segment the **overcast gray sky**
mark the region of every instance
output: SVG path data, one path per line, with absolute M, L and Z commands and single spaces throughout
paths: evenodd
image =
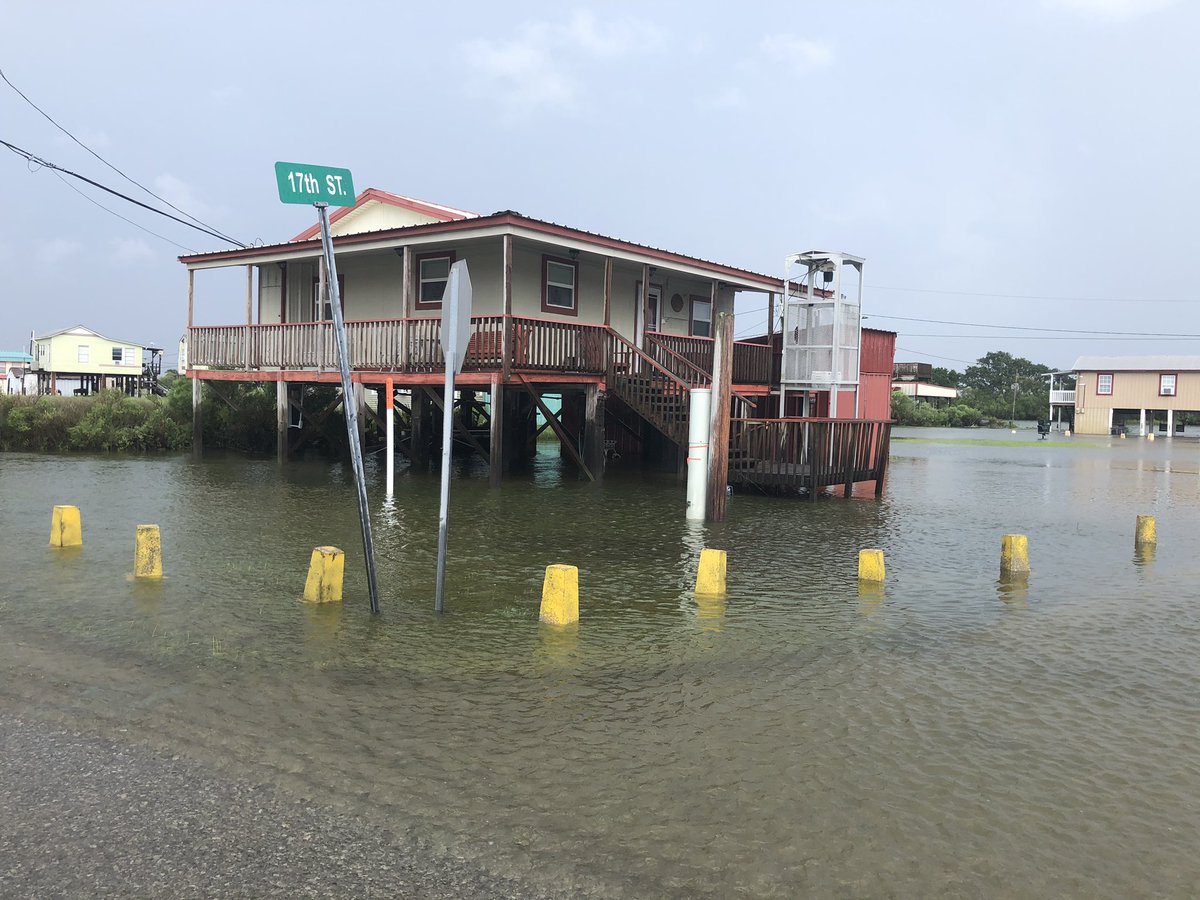
M 503 208 L 760 271 L 779 273 L 786 253 L 813 248 L 842 249 L 867 257 L 866 323 L 900 332 L 898 356 L 958 367 L 995 348 L 1064 368 L 1079 354 L 1200 353 L 1200 341 L 1002 332 L 887 317 L 1103 331 L 1200 334 L 1195 253 L 1200 151 L 1200 4 L 1168 0 L 1014 0 L 1010 2 L 568 3 L 73 3 L 8 1 L 0 34 L 0 68 L 32 100 L 109 161 L 186 210 L 244 241 L 283 241 L 311 223 L 312 210 L 278 203 L 272 163 L 287 160 L 348 167 L 359 190 L 372 186 L 486 213 Z M 174 347 L 186 320 L 186 277 L 176 247 L 98 209 L 47 172 L 0 148 L 0 349 L 20 349 L 30 335 L 82 323 L 118 338 Z M 0 138 L 143 199 L 148 199 L 61 134 L 9 88 L 0 83 Z M 198 322 L 238 322 L 245 279 L 200 273 Z M 79 186 L 108 207 L 185 247 L 212 251 L 223 243 Z M 748 304 L 739 310 L 738 332 L 760 331 L 766 315 Z

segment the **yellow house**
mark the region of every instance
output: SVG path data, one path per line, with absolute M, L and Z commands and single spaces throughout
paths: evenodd
M 1189 412 L 1200 418 L 1200 356 L 1158 356 L 1112 357 L 1085 356 L 1078 359 L 1074 366 L 1077 381 L 1074 396 L 1076 434 L 1107 434 L 1124 431 L 1144 436 L 1155 430 L 1170 435 L 1182 432 L 1184 423 L 1176 420 L 1176 413 Z
M 139 388 L 143 371 L 144 346 L 138 343 L 108 338 L 82 325 L 79 325 L 34 338 L 32 371 L 37 375 L 39 394 L 58 394 L 66 387 L 79 394 L 90 394 L 105 389 L 117 389 L 134 394 Z

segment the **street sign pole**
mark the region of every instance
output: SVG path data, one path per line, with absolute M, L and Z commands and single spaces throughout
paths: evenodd
M 358 504 L 368 582 L 371 612 L 376 615 L 380 612 L 371 527 L 357 420 L 357 408 L 350 371 L 348 348 L 329 223 L 327 203 L 319 202 L 315 204 L 317 209 L 327 274 L 327 290 L 330 298 L 339 364 L 346 426 L 358 498 Z
M 275 163 L 279 196 L 282 203 L 312 205 L 316 207 L 327 276 L 327 290 L 331 307 L 341 380 L 344 413 L 358 498 L 358 503 L 372 614 L 380 613 L 372 534 L 357 421 L 358 414 L 350 372 L 349 356 L 327 206 L 353 206 L 355 201 L 352 177 L 350 170 L 279 161 Z
M 453 404 L 456 373 L 461 370 L 465 357 L 472 302 L 472 288 L 466 262 L 460 259 L 451 266 L 446 287 L 443 295 L 441 329 L 441 341 L 445 363 L 445 370 L 438 551 L 435 600 L 435 613 L 442 614 L 444 607 L 444 590 L 448 532 L 448 510 L 453 438 Z

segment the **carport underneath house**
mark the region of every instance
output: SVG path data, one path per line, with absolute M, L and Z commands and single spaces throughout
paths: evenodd
M 419 465 L 436 458 L 444 370 L 439 339 L 442 294 L 451 262 L 467 260 L 475 292 L 471 334 L 452 416 L 460 444 L 488 459 L 494 481 L 534 453 L 539 413 L 583 474 L 600 478 L 607 457 L 640 458 L 678 469 L 686 458 L 689 390 L 713 385 L 714 327 L 741 293 L 759 294 L 767 311 L 768 333 L 760 339 L 731 343 L 730 480 L 810 490 L 869 481 L 882 485 L 888 424 L 880 419 L 769 418 L 778 408 L 778 342 L 773 327 L 782 279 L 506 212 L 483 216 L 370 189 L 333 220 L 339 284 L 360 424 L 384 418 L 392 407 L 399 419 L 399 449 Z M 239 380 L 277 383 L 280 458 L 303 445 L 307 429 L 295 427 L 304 386 L 339 381 L 320 244 L 309 229 L 287 243 L 181 257 L 189 272 L 187 358 L 197 409 L 200 383 Z M 235 265 L 246 267 L 244 325 L 196 325 L 195 273 Z M 301 422 L 310 424 L 331 410 L 306 410 Z M 366 387 L 376 389 L 376 408 L 366 409 Z M 552 411 L 546 396 L 561 397 L 561 409 Z

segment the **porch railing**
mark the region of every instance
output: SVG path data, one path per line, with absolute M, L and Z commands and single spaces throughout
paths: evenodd
M 1076 390 L 1050 390 L 1050 402 L 1053 404 L 1073 404 L 1076 400 Z
M 607 332 L 603 326 L 524 317 L 472 316 L 464 370 L 492 370 L 502 367 L 506 327 L 508 331 L 509 364 L 516 370 L 579 372 L 598 375 L 606 370 Z M 227 326 L 200 326 L 189 328 L 188 360 L 192 366 L 237 369 L 336 370 L 337 362 L 333 326 L 331 322 L 303 322 L 298 323 Z M 412 317 L 346 322 L 346 337 L 352 369 L 404 372 L 435 372 L 445 367 L 440 341 L 441 318 Z
M 713 338 L 673 335 L 657 332 L 647 334 L 647 343 L 652 351 L 660 348 L 670 352 L 711 377 L 713 366 Z M 732 382 L 739 384 L 770 384 L 772 349 L 770 345 L 747 342 L 734 342 Z

